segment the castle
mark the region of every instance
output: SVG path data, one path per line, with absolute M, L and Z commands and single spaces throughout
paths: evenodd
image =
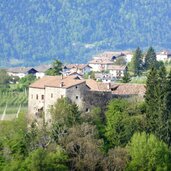
M 57 99 L 65 97 L 74 102 L 78 106 L 81 111 L 87 112 L 93 107 L 105 107 L 109 100 L 117 97 L 115 96 L 125 97 L 134 95 L 138 95 L 143 96 L 145 92 L 145 88 L 144 85 L 124 84 L 115 84 L 111 85 L 111 83 L 107 83 L 97 82 L 91 79 L 84 80 L 84 79 L 77 76 L 66 76 L 60 75 L 62 76 L 46 76 L 40 79 L 33 83 L 29 87 L 28 112 L 28 118 L 30 121 L 42 119 L 42 113 L 44 113 L 44 118 L 46 122 L 51 122 L 51 116 L 49 110 L 56 103 Z

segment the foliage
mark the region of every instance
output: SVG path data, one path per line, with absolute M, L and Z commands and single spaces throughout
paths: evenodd
M 124 76 L 122 78 L 122 83 L 127 83 L 131 81 L 131 78 L 129 73 L 126 67 L 126 70 L 124 72 Z
M 147 123 L 148 121 L 147 127 L 147 131 L 150 132 L 154 133 L 159 138 L 169 144 L 171 143 L 171 131 L 170 124 L 171 120 L 170 101 L 169 103 L 170 97 L 170 73 L 168 77 L 166 77 L 166 71 L 165 67 L 161 67 L 157 72 L 157 70 L 153 68 L 150 72 L 147 79 L 147 88 L 145 98 L 146 108 L 147 114 L 146 112 Z
M 131 139 L 131 140 L 127 147 L 128 148 L 128 152 L 131 158 L 131 160 L 129 163 L 127 170 L 133 171 L 142 170 L 146 171 L 151 170 L 161 170 L 165 171 L 170 170 L 171 164 L 170 166 L 169 150 L 168 146 L 163 142 L 158 139 L 152 134 L 149 135 L 144 132 L 142 133 L 135 133 Z
M 118 57 L 114 63 L 114 65 L 126 65 L 126 61 L 125 57 L 124 57 L 120 56 L 122 57 Z
M 129 158 L 128 160 L 128 153 L 126 148 L 116 147 L 118 148 L 111 148 L 108 152 L 104 160 L 103 161 L 103 170 L 106 170 L 111 171 L 116 170 L 121 171 L 126 169 L 128 162 Z
M 33 65 L 48 61 L 57 56 L 64 62 L 77 63 L 85 63 L 94 54 L 98 52 L 111 49 L 114 50 L 134 49 L 138 45 L 143 48 L 146 48 L 151 45 L 158 49 L 164 48 L 169 49 L 171 48 L 170 39 L 170 9 L 171 7 L 170 0 L 140 0 L 142 1 L 136 0 L 133 3 L 132 0 L 108 0 L 104 1 L 94 0 L 89 1 L 87 0 L 79 1 L 81 0 L 68 1 L 56 0 L 52 1 L 46 0 L 40 2 L 39 0 L 26 0 L 28 1 L 15 0 L 15 3 L 8 3 L 8 1 L 2 1 L 0 6 L 1 26 L 1 30 L 0 39 L 2 40 L 0 48 L 0 66 L 9 65 L 7 64 L 16 65 L 22 64 L 29 65 Z
M 24 168 L 29 171 L 33 171 L 32 170 L 36 171 L 45 170 L 43 171 L 50 170 L 56 170 L 67 171 L 68 169 L 65 163 L 68 159 L 68 158 L 64 151 L 58 146 L 56 150 L 51 152 L 52 151 L 48 152 L 47 150 L 40 148 L 36 149 L 35 151 L 31 152 L 24 162 L 23 165 Z
M 131 70 L 133 71 L 134 75 L 135 76 L 139 76 L 142 71 L 142 52 L 140 48 L 138 47 L 135 52 L 134 51 L 133 57 L 131 61 Z
M 79 117 L 80 113 L 78 110 L 78 106 L 77 108 L 76 104 L 72 104 L 69 100 L 65 98 L 60 98 L 62 99 L 58 99 L 54 106 L 50 109 L 51 117 L 52 115 L 53 125 L 53 136 L 55 140 L 57 140 L 64 136 L 69 128 L 73 126 L 73 125 L 79 121 Z
M 103 145 L 103 141 L 99 139 L 97 139 L 97 134 L 96 127 L 95 125 L 91 125 L 87 123 L 81 123 L 83 124 L 75 125 L 68 130 L 68 134 L 63 138 L 59 141 L 65 148 L 70 158 L 70 162 L 71 170 L 97 170 L 101 169 L 102 167 L 101 163 L 103 159 L 103 154 L 100 149 L 101 149 Z
M 35 81 L 36 80 L 36 76 L 32 75 L 33 74 L 29 74 L 19 80 L 19 89 L 23 90 L 29 87 L 29 85 Z
M 156 54 L 154 49 L 152 48 L 154 47 L 150 47 L 147 52 L 145 56 L 145 67 L 147 70 L 152 68 L 153 67 L 157 67 Z
M 127 100 L 123 100 L 119 99 L 117 100 L 113 100 L 109 103 L 107 112 L 105 113 L 106 117 L 105 135 L 109 143 L 109 147 L 122 146 L 123 146 L 128 142 L 135 131 L 144 129 L 144 121 L 145 123 L 143 116 L 141 116 L 141 113 L 136 113 L 136 115 L 135 116 L 133 112 L 132 114 L 131 107 L 129 110 L 129 103 Z
M 62 65 L 61 61 L 57 60 L 53 60 L 55 61 L 52 63 L 52 68 L 51 68 L 46 71 L 46 75 L 52 75 L 50 76 L 60 75 L 62 70 Z
M 0 69 L 0 90 L 1 92 L 7 90 L 5 89 L 9 88 L 9 84 L 10 78 L 7 73 L 6 70 L 2 69 Z

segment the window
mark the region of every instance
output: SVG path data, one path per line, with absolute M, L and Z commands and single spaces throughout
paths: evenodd
M 89 112 L 89 108 L 86 108 L 86 112 Z
M 76 96 L 76 99 L 78 99 L 78 96 Z
M 44 100 L 44 95 L 43 96 L 42 94 L 41 99 Z
M 31 96 L 31 99 L 33 99 L 33 93 Z
M 75 88 L 77 89 L 79 87 L 76 86 Z
M 62 98 L 65 96 L 61 95 L 61 99 Z
M 36 98 L 38 101 L 38 95 L 37 93 Z
M 51 98 L 53 98 L 53 93 L 51 93 Z

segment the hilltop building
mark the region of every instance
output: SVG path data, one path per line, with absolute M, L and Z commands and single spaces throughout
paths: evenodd
M 171 52 L 164 50 L 162 51 L 157 53 L 156 56 L 157 61 L 164 61 L 162 62 L 170 61 L 171 57 Z
M 31 74 L 35 76 L 37 77 L 35 78 L 41 78 L 45 76 L 45 72 L 52 67 L 50 66 L 52 65 L 39 65 L 41 66 L 33 67 L 15 67 L 6 69 L 7 72 L 9 76 L 13 76 L 17 77 L 22 78 L 29 74 Z
M 51 118 L 49 110 L 53 106 L 57 99 L 65 97 L 72 101 L 72 102 L 76 103 L 81 111 L 88 112 L 92 107 L 97 106 L 104 108 L 110 99 L 118 97 L 122 97 L 126 95 L 125 97 L 133 96 L 137 95 L 142 97 L 145 91 L 145 86 L 141 85 L 137 85 L 133 86 L 134 85 L 120 84 L 116 84 L 97 82 L 91 79 L 85 80 L 80 78 L 76 76 L 66 76 L 68 77 L 60 76 L 46 76 L 36 81 L 30 85 L 29 89 L 28 110 L 28 117 L 29 121 L 37 120 L 41 119 L 42 112 L 44 112 L 44 117 L 46 122 L 50 122 Z

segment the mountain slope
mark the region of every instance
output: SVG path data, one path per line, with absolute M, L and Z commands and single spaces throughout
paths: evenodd
M 164 48 L 171 49 L 171 5 L 170 0 L 133 0 L 106 0 L 102 1 L 96 0 L 87 1 L 89 0 L 50 0 L 2 0 L 0 4 L 0 66 L 9 65 L 11 64 L 16 65 L 22 64 L 31 65 L 49 61 L 53 58 L 57 57 L 64 62 L 78 62 L 76 63 L 86 62 L 92 55 L 99 51 L 104 50 L 134 49 L 138 45 L 144 48 L 152 45 L 158 49 Z

